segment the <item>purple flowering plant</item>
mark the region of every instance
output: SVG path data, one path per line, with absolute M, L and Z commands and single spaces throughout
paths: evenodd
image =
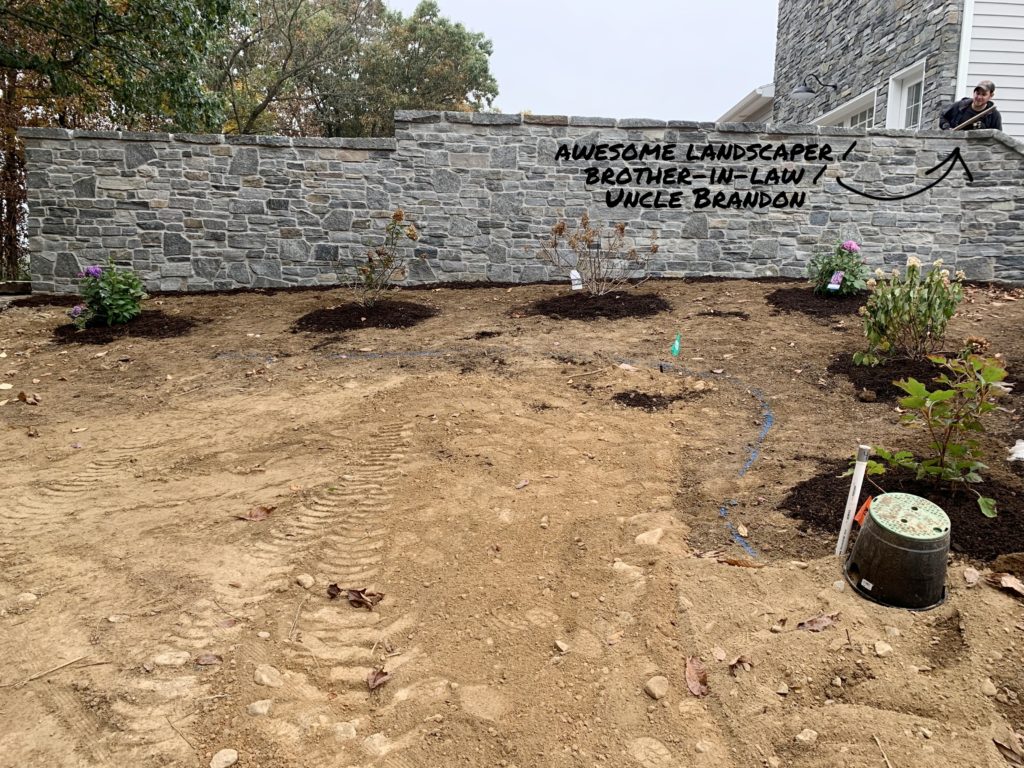
M 133 319 L 141 313 L 141 303 L 146 297 L 142 283 L 131 269 L 118 269 L 112 261 L 105 266 L 95 265 L 87 266 L 79 275 L 80 281 L 80 292 L 85 302 L 74 307 L 67 313 L 77 328 L 82 329 L 89 324 L 101 324 L 112 325 L 125 323 Z
M 868 268 L 859 255 L 862 246 L 852 239 L 836 243 L 831 251 L 816 254 L 808 264 L 808 274 L 815 292 L 835 296 L 847 296 L 856 295 L 867 288 Z M 828 287 L 834 278 L 838 279 L 838 289 Z

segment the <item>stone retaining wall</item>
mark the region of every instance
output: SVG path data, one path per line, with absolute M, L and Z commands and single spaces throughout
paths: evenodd
M 321 139 L 117 133 L 24 129 L 29 175 L 31 273 L 34 291 L 73 292 L 82 267 L 109 259 L 135 268 L 150 289 L 199 290 L 350 282 L 368 247 L 380 244 L 391 212 L 401 206 L 422 235 L 410 248 L 409 283 L 456 280 L 522 282 L 561 277 L 563 272 L 537 259 L 536 245 L 560 217 L 574 220 L 586 209 L 596 223 L 629 222 L 628 232 L 639 246 L 656 233 L 660 250 L 650 265 L 657 276 L 803 276 L 809 256 L 839 239 L 858 239 L 870 264 L 900 267 L 910 254 L 966 270 L 972 278 L 1024 281 L 1024 162 L 1024 145 L 999 132 L 860 131 L 800 125 L 765 126 L 549 116 L 399 112 L 393 139 Z M 648 157 L 632 160 L 571 159 L 572 147 L 598 145 L 647 145 Z M 946 166 L 925 173 L 955 150 L 961 153 L 975 179 L 968 183 L 960 166 L 924 193 L 898 200 L 876 200 L 849 190 L 887 198 L 915 192 L 942 176 Z M 772 146 L 758 159 L 701 159 L 701 153 L 736 146 Z M 590 175 L 629 169 L 637 177 L 622 185 L 586 184 Z M 610 196 L 646 194 L 646 207 L 608 207 Z M 765 202 L 767 207 L 719 207 Z M 816 148 L 794 157 L 797 145 Z M 780 199 L 793 207 L 772 207 Z M 787 155 L 773 157 L 781 144 Z

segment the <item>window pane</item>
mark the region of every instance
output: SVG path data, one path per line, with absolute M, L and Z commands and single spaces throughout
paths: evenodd
M 919 129 L 921 125 L 922 97 L 923 93 L 923 82 L 919 81 L 906 87 L 906 104 L 904 120 L 904 127 L 910 129 Z
M 848 126 L 852 128 L 865 128 L 872 127 L 872 119 L 873 107 L 868 108 L 863 110 L 850 117 Z

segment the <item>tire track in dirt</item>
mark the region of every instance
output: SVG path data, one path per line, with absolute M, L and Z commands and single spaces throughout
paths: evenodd
M 286 743 L 307 754 L 309 729 L 327 732 L 336 726 L 336 707 L 367 709 L 366 677 L 373 667 L 375 649 L 389 648 L 392 639 L 415 624 L 412 616 L 387 617 L 387 611 L 355 611 L 342 601 L 304 610 L 312 595 L 304 595 L 297 611 L 288 592 L 295 575 L 304 570 L 316 574 L 319 592 L 329 581 L 344 587 L 373 587 L 379 573 L 387 541 L 387 520 L 392 498 L 389 489 L 408 444 L 408 425 L 380 425 L 368 443 L 373 446 L 336 482 L 320 488 L 285 514 L 275 511 L 271 528 L 251 528 L 254 534 L 231 545 L 232 576 L 214 580 L 206 596 L 184 609 L 159 646 L 151 649 L 150 655 L 186 651 L 193 655 L 228 649 L 240 683 L 252 698 L 274 698 L 275 713 L 246 723 L 270 743 Z M 139 677 L 131 681 L 133 704 L 123 701 L 119 711 L 130 722 L 123 727 L 139 737 L 140 757 L 159 754 L 178 735 L 168 727 L 165 719 L 180 711 L 160 709 L 160 688 Z M 179 685 L 164 679 L 162 685 L 184 690 L 191 701 L 208 696 L 213 689 L 190 674 L 178 676 Z M 253 686 L 251 671 L 262 664 L 282 669 L 281 687 L 268 689 Z M 338 740 L 331 738 L 313 764 L 335 764 Z M 270 619 L 280 643 L 253 637 L 255 626 Z M 415 650 L 403 653 L 403 664 L 416 658 Z M 374 749 L 387 751 L 391 748 L 377 744 Z

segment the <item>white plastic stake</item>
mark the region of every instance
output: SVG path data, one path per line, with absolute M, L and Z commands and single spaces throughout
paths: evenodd
M 584 288 L 581 273 L 575 269 L 572 269 L 569 274 L 570 276 L 572 290 L 581 290 Z
M 856 458 L 852 481 L 846 505 L 842 524 L 835 552 L 836 556 L 844 556 L 848 545 L 854 518 L 866 468 L 867 461 L 870 453 L 870 446 L 859 445 Z

